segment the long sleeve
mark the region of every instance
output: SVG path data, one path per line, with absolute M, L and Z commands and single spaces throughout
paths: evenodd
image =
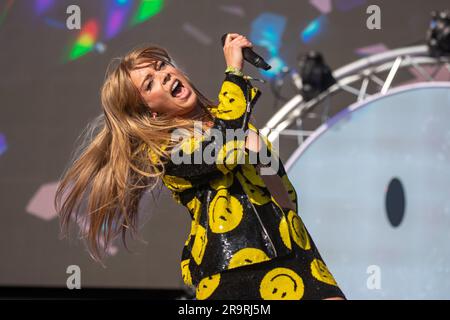
M 169 182 L 173 191 L 180 191 L 192 187 L 192 184 L 206 182 L 213 178 L 232 171 L 240 162 L 245 154 L 245 133 L 249 127 L 248 121 L 254 105 L 261 94 L 260 90 L 252 86 L 249 80 L 232 74 L 226 74 L 218 97 L 219 101 L 218 107 L 210 107 L 210 111 L 215 117 L 213 126 L 203 134 L 192 136 L 184 139 L 180 147 L 173 151 L 171 158 L 166 167 L 165 182 Z M 246 111 L 249 106 L 249 112 Z

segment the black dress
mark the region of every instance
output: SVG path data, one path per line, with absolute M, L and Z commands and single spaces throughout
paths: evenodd
M 247 120 L 261 92 L 246 79 L 237 75 L 227 74 L 220 90 L 218 106 L 210 106 L 209 110 L 215 117 L 213 127 L 200 136 L 196 136 L 183 140 L 181 148 L 176 149 L 166 166 L 163 181 L 176 201 L 187 208 L 192 219 L 191 231 L 182 252 L 181 270 L 185 284 L 196 288 L 196 299 L 319 299 L 344 296 L 325 264 L 298 213 L 297 194 L 290 181 L 281 162 L 268 140 L 263 138 L 270 157 L 278 161 L 273 170 L 281 179 L 292 201 L 296 206 L 296 211 L 281 207 L 267 188 L 257 169 L 260 162 L 254 163 L 253 152 L 245 148 L 245 135 L 236 134 L 234 139 L 226 139 L 229 129 L 259 131 Z M 214 161 L 198 161 L 198 156 L 211 155 Z

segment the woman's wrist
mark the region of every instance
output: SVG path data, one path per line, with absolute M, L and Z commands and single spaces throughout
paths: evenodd
M 243 72 L 239 69 L 235 67 L 231 66 L 227 66 L 226 70 L 225 71 L 226 74 L 230 73 L 235 75 L 238 76 L 242 77 L 244 76 Z

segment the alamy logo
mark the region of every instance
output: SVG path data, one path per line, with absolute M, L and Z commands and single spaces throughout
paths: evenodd
M 69 30 L 73 30 L 75 29 L 77 30 L 81 29 L 81 10 L 79 6 L 77 5 L 69 5 L 66 10 L 66 13 L 70 15 L 66 18 L 66 26 Z
M 66 279 L 66 285 L 68 289 L 72 290 L 73 289 L 81 289 L 81 270 L 79 266 L 77 265 L 71 265 L 67 267 L 66 272 L 66 273 L 71 275 Z
M 246 150 L 245 142 L 250 132 L 249 128 L 246 132 L 242 129 L 225 129 L 224 131 L 217 128 L 212 128 L 208 130 L 208 134 L 204 135 L 201 121 L 194 121 L 194 132 L 193 136 L 187 129 L 177 129 L 173 131 L 171 137 L 173 141 L 180 141 L 171 153 L 171 159 L 173 163 L 177 165 L 184 164 L 217 164 L 232 167 L 238 164 L 261 164 L 260 175 L 274 175 L 278 171 L 279 163 L 279 159 L 274 155 L 278 153 L 278 141 L 272 143 L 270 148 L 259 136 L 259 150 L 256 152 L 249 152 L 248 158 L 245 156 Z M 200 147 L 203 143 L 204 148 Z
M 375 265 L 371 265 L 367 267 L 367 272 L 370 276 L 367 278 L 366 285 L 369 290 L 380 290 L 381 288 L 381 269 L 379 266 Z
M 370 15 L 367 20 L 366 24 L 368 29 L 371 30 L 380 30 L 381 28 L 381 8 L 377 5 L 371 5 L 367 8 L 366 13 Z

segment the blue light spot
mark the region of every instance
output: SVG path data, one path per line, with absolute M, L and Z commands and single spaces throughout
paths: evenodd
M 269 13 L 263 13 L 252 22 L 251 27 L 250 41 L 255 45 L 265 48 L 269 54 L 263 55 L 265 54 L 261 53 L 263 57 L 272 67 L 269 71 L 259 70 L 262 75 L 268 78 L 271 78 L 278 74 L 285 65 L 284 61 L 279 56 L 280 47 L 282 46 L 282 38 L 286 25 L 286 18 L 280 15 Z
M 325 20 L 324 16 L 322 16 L 314 20 L 302 31 L 301 38 L 304 43 L 308 43 L 321 32 L 323 27 L 324 21 Z
M 270 13 L 263 13 L 252 22 L 251 26 L 251 30 L 250 39 L 254 45 L 265 47 L 269 51 L 270 55 L 275 55 L 277 54 L 282 43 L 281 39 L 286 25 L 286 17 Z
M 130 1 L 131 0 L 116 0 L 116 4 L 120 6 L 128 4 Z
M 276 56 L 271 58 L 267 61 L 268 64 L 272 66 L 272 68 L 266 71 L 262 70 L 261 69 L 261 74 L 268 78 L 272 78 L 281 72 L 284 67 L 286 67 L 286 63 L 280 57 Z
M 6 136 L 4 134 L 0 133 L 0 155 L 1 155 L 6 152 L 7 148 Z

